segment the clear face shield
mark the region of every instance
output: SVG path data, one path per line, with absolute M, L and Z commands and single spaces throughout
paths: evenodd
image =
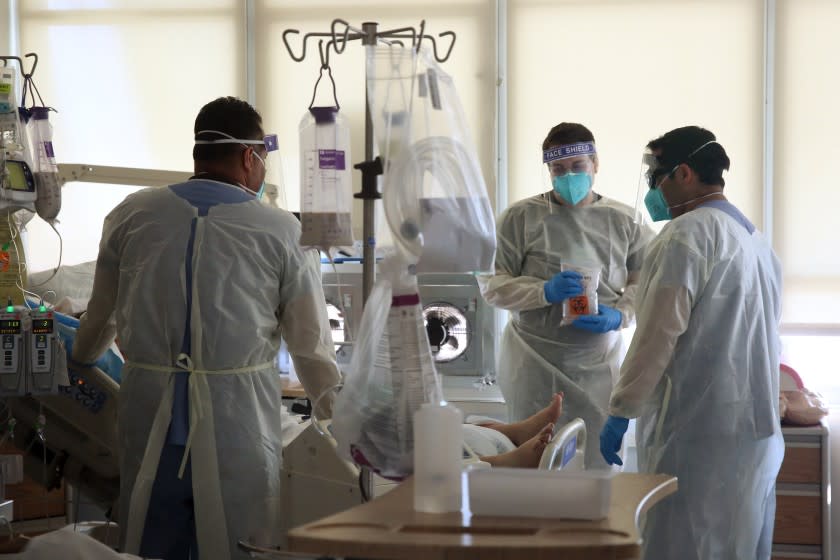
M 654 154 L 648 149 L 643 154 L 636 199 L 636 215 L 637 221 L 644 220 L 643 208 L 651 218 L 655 223 L 672 219 L 671 209 L 681 207 L 701 199 L 720 194 L 715 192 L 692 199 L 669 205 L 664 196 L 661 189 L 662 182 L 684 163 L 689 163 L 692 157 L 709 145 L 718 144 L 714 139 L 703 144 L 691 152 L 677 164 L 672 166 L 661 166 Z
M 553 189 L 567 204 L 574 206 L 587 197 L 594 181 L 595 165 L 594 159 L 596 155 L 595 144 L 591 142 L 580 142 L 572 144 L 553 146 L 543 152 L 543 162 L 546 166 Z
M 279 153 L 279 144 L 277 134 L 269 134 L 264 136 L 262 140 L 250 139 L 240 139 L 223 132 L 214 130 L 201 130 L 195 135 L 214 134 L 223 137 L 211 140 L 194 140 L 195 145 L 208 144 L 238 144 L 248 147 L 256 147 L 253 154 L 266 169 L 265 180 L 256 194 L 258 198 L 262 199 L 265 193 L 268 198 L 264 201 L 269 205 L 281 208 L 285 207 L 285 192 L 283 180 L 282 163 Z M 266 155 L 262 156 L 257 152 L 260 146 L 264 147 Z M 270 161 L 269 156 L 274 152 L 278 152 Z M 268 182 L 270 177 L 273 182 Z
M 647 149 L 642 156 L 638 182 L 635 209 L 636 223 L 647 223 L 651 219 L 656 222 L 669 217 L 662 218 L 663 214 L 668 214 L 668 207 L 661 195 L 661 191 L 657 188 L 659 184 L 667 175 L 669 170 L 660 167 L 653 152 Z

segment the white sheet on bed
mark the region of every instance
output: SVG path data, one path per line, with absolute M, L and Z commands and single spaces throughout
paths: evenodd
M 58 271 L 54 277 L 50 278 L 53 274 L 53 269 L 38 272 L 30 274 L 28 280 L 28 290 L 43 296 L 48 291 L 54 291 L 56 296 L 47 298 L 52 304 L 64 298 L 72 298 L 86 302 L 91 298 L 95 268 L 95 260 L 84 263 L 59 267 Z

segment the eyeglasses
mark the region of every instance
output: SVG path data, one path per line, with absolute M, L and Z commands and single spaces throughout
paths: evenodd
M 561 159 L 552 161 L 548 164 L 550 173 L 554 176 L 563 176 L 569 173 L 586 173 L 590 172 L 592 168 L 592 161 L 588 158 L 584 160 L 579 159 L 574 161 L 570 161 Z
M 663 168 L 661 167 L 654 170 L 648 174 L 648 186 L 652 189 L 657 188 L 661 178 L 672 175 L 674 172 L 682 163 L 678 163 L 678 164 L 670 168 Z
M 655 189 L 658 185 L 659 179 L 669 172 L 663 168 L 659 168 L 654 170 L 648 174 L 648 185 L 650 189 Z

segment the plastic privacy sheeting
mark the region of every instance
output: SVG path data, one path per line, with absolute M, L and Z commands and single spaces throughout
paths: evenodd
M 394 46 L 369 46 L 367 52 L 368 95 L 378 150 L 386 162 L 383 183 L 383 207 L 390 234 L 380 231 L 380 245 L 390 245 L 417 264 L 417 272 L 475 272 L 492 270 L 496 242 L 494 217 L 476 153 L 453 80 L 440 67 L 428 51 Z
M 371 293 L 365 308 L 349 371 L 334 406 L 332 427 L 340 455 L 389 479 L 401 479 L 413 473 L 413 416 L 423 403 L 438 403 L 443 399 L 440 379 L 435 369 L 425 329 L 415 276 L 408 273 L 408 264 L 398 258 L 388 258 L 379 265 L 380 277 Z

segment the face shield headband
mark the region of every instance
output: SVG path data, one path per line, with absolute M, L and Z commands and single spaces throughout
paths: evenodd
M 253 145 L 257 146 L 261 145 L 265 148 L 267 153 L 279 150 L 277 134 L 271 134 L 264 136 L 263 140 L 247 139 L 242 139 L 236 138 L 224 132 L 213 130 L 202 130 L 196 133 L 196 137 L 203 134 L 215 134 L 225 137 L 212 140 L 199 140 L 197 139 L 193 142 L 197 145 L 216 144 L 241 144 L 247 146 Z
M 592 174 L 594 166 L 593 158 L 596 153 L 594 142 L 578 142 L 580 143 L 569 144 L 551 147 L 543 152 L 543 162 L 547 165 L 554 192 L 567 204 L 575 206 L 587 197 L 592 187 Z
M 548 163 L 555 160 L 581 156 L 592 156 L 596 155 L 596 151 L 594 142 L 580 142 L 578 143 L 556 146 L 543 151 L 543 163 Z
M 224 132 L 215 130 L 201 130 L 196 133 L 196 137 L 203 134 L 217 134 L 224 137 L 219 139 L 209 140 L 195 140 L 195 145 L 220 144 L 239 144 L 245 146 L 264 146 L 267 155 L 279 149 L 279 146 L 276 134 L 271 134 L 264 136 L 263 140 L 247 139 L 238 139 Z M 265 180 L 263 180 L 259 188 L 254 194 L 257 199 L 261 199 L 265 190 Z M 266 172 L 268 171 L 265 159 L 253 150 L 253 155 L 259 160 Z M 242 188 L 248 192 L 252 192 L 243 186 Z

